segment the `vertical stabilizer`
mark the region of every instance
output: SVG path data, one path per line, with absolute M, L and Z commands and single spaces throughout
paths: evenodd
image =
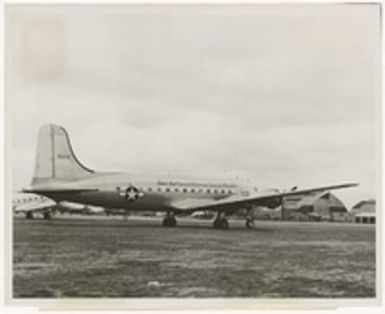
M 68 134 L 64 128 L 53 124 L 49 124 L 41 127 L 39 131 L 37 147 L 35 170 L 32 184 L 40 182 L 40 181 L 56 179 L 74 179 L 95 173 L 81 164 L 76 157 L 73 151 L 70 143 Z

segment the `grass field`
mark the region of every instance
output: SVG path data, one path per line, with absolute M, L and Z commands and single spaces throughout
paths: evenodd
M 227 230 L 212 230 L 210 222 L 188 219 L 179 219 L 179 228 L 165 228 L 160 226 L 160 218 L 122 221 L 115 219 L 65 219 L 61 218 L 50 221 L 14 219 L 13 292 L 15 298 L 32 297 L 46 298 L 65 297 L 257 297 L 271 298 L 302 297 L 332 298 L 375 297 L 375 229 L 373 225 L 336 224 L 330 223 L 257 222 L 254 230 L 245 230 L 243 221 L 230 221 L 231 228 Z

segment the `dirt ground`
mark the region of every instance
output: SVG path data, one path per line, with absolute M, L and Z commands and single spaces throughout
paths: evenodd
M 49 221 L 37 219 L 31 221 L 19 218 L 14 219 L 13 290 L 14 298 L 105 297 L 203 297 L 233 297 L 280 298 L 292 297 L 309 298 L 367 298 L 375 296 L 375 226 L 357 224 L 279 222 L 257 221 L 254 230 L 245 230 L 243 221 L 230 221 L 230 230 L 212 230 L 210 221 L 187 219 L 179 219 L 177 228 L 165 228 L 161 226 L 160 218 L 130 219 L 126 222 L 116 218 L 105 219 L 97 218 L 60 218 Z

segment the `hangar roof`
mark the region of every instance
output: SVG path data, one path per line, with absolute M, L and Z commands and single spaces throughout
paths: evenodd
M 302 209 L 307 211 L 311 211 L 315 205 L 319 210 L 321 207 L 325 209 L 327 208 L 332 211 L 347 212 L 345 205 L 333 194 L 329 192 L 324 192 L 322 193 L 317 193 L 305 196 L 299 199 L 292 199 L 288 198 L 284 203 L 284 208 L 290 210 L 298 210 Z
M 352 207 L 351 212 L 354 213 L 363 213 L 361 212 L 369 213 L 373 213 L 375 212 L 376 204 L 375 200 L 371 199 L 369 200 L 365 200 L 361 201 L 354 206 Z

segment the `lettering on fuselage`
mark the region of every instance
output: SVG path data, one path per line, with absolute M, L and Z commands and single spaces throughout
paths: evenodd
M 187 187 L 206 188 L 237 188 L 237 184 L 221 183 L 212 183 L 192 182 L 170 181 L 162 181 L 161 180 L 157 181 L 157 186 L 178 186 Z

